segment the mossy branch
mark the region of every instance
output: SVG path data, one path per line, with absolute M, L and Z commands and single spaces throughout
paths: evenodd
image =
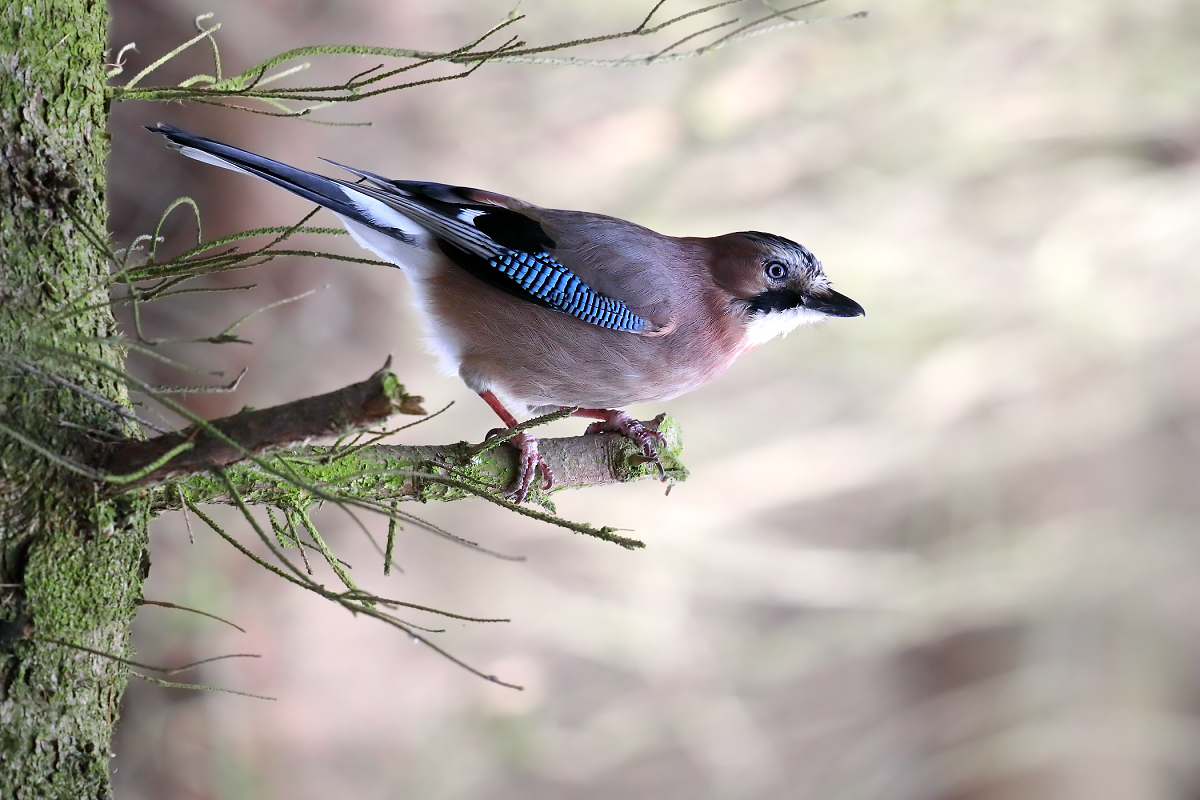
M 549 495 L 563 489 L 629 482 L 652 476 L 671 482 L 686 480 L 688 470 L 681 464 L 682 438 L 678 424 L 663 414 L 650 423 L 666 437 L 658 452 L 661 463 L 645 458 L 633 442 L 615 433 L 540 440 L 541 450 L 555 476 L 555 486 L 549 492 L 536 483 L 528 499 L 549 509 L 550 514 L 509 502 L 502 493 L 517 478 L 518 460 L 514 448 L 495 445 L 507 431 L 480 445 L 463 442 L 446 445 L 379 445 L 371 437 L 364 443 L 348 435 L 381 426 L 392 413 L 423 414 L 419 398 L 408 394 L 387 365 L 368 379 L 336 391 L 263 410 L 247 409 L 229 417 L 208 421 L 196 419 L 191 427 L 146 440 L 129 439 L 104 445 L 88 464 L 74 465 L 73 470 L 100 483 L 108 496 L 150 491 L 155 512 L 179 509 L 199 502 L 271 507 L 285 512 L 289 525 L 309 508 L 325 502 L 379 513 L 394 521 L 414 523 L 440 535 L 458 538 L 395 508 L 402 501 L 452 501 L 476 496 L 531 518 L 631 548 L 643 547 L 640 541 L 616 535 L 615 529 L 568 521 L 554 514 Z M 333 446 L 308 446 L 311 439 L 341 435 L 344 440 Z M 549 421 L 543 417 L 526 425 Z
M 146 440 L 129 440 L 110 447 L 104 455 L 102 467 L 106 473 L 131 476 L 114 486 L 117 493 L 158 484 L 175 477 L 229 465 L 244 460 L 249 454 L 259 454 L 321 437 L 345 435 L 378 425 L 395 413 L 422 415 L 421 398 L 408 394 L 389 368 L 389 363 L 365 381 L 322 395 L 307 398 L 266 410 L 244 409 L 236 415 L 210 422 L 206 427 L 195 426 Z M 169 453 L 175 453 L 173 458 L 163 459 Z
M 409 394 L 389 368 L 390 362 L 366 380 L 326 394 L 260 410 L 247 408 L 231 416 L 144 440 L 127 440 L 106 446 L 95 468 L 102 473 L 123 476 L 109 483 L 108 493 L 119 494 L 175 482 L 193 502 L 233 502 L 223 488 L 217 489 L 206 479 L 186 479 L 224 466 L 245 503 L 277 506 L 282 493 L 292 494 L 309 486 L 329 488 L 363 501 L 455 500 L 478 494 L 481 490 L 500 491 L 517 476 L 516 450 L 493 445 L 512 431 L 502 431 L 482 445 L 466 443 L 418 446 L 345 444 L 329 447 L 295 445 L 328 436 L 345 436 L 383 424 L 393 413 L 423 415 L 422 398 Z M 539 440 L 541 449 L 556 476 L 554 490 L 627 482 L 658 474 L 657 464 L 643 457 L 634 442 L 615 434 Z M 664 467 L 671 480 L 685 480 L 687 472 L 679 460 L 682 444 L 678 424 L 661 414 L 654 423 L 668 440 L 659 450 Z M 267 470 L 252 457 L 287 448 L 278 458 L 280 470 Z M 165 510 L 181 506 L 177 492 L 166 492 Z
M 514 448 L 501 446 L 476 455 L 477 445 L 464 442 L 446 445 L 375 445 L 353 449 L 323 446 L 293 447 L 277 456 L 306 483 L 363 503 L 450 501 L 501 491 L 516 478 L 517 454 Z M 553 491 L 628 482 L 659 475 L 656 463 L 643 458 L 637 445 L 617 433 L 560 438 L 539 438 L 539 449 L 556 477 Z M 297 487 L 250 460 L 226 467 L 225 474 L 246 504 L 276 506 L 296 496 Z M 176 489 L 183 491 L 183 497 L 198 503 L 233 503 L 226 486 L 203 473 L 177 478 L 153 503 L 158 510 L 178 509 L 183 503 Z M 682 448 L 680 427 L 674 420 L 662 414 L 654 421 L 668 441 L 658 450 L 669 480 L 684 481 L 688 472 L 679 459 Z M 531 490 L 530 501 L 544 500 L 550 494 L 539 488 Z
M 512 447 L 498 447 L 481 454 L 472 454 L 478 446 L 464 442 L 448 445 L 377 445 L 353 448 L 306 446 L 225 467 L 218 476 L 206 471 L 176 479 L 152 491 L 151 504 L 156 513 L 207 503 L 274 508 L 293 514 L 326 502 L 334 502 L 345 508 L 358 508 L 419 526 L 477 549 L 476 545 L 398 511 L 394 506 L 403 501 L 452 501 L 476 497 L 537 520 L 630 549 L 645 547 L 642 541 L 618 535 L 616 529 L 576 522 L 524 505 L 517 506 L 504 498 L 503 490 L 515 480 L 518 456 Z M 539 439 L 539 448 L 555 476 L 555 487 L 549 491 L 535 484 L 528 501 L 552 509 L 548 496 L 562 490 L 659 478 L 658 464 L 643 457 L 635 444 L 617 433 Z M 667 439 L 658 451 L 669 483 L 686 480 L 687 471 L 681 462 L 681 430 L 675 421 L 661 414 L 654 422 Z

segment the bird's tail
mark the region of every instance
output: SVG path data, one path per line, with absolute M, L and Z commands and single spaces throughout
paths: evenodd
M 340 183 L 332 179 L 278 162 L 207 138 L 193 135 L 167 125 L 160 123 L 147 129 L 165 136 L 171 142 L 170 146 L 193 159 L 261 178 L 350 219 L 370 224 L 372 220 L 367 219 L 360 209 L 350 202 Z

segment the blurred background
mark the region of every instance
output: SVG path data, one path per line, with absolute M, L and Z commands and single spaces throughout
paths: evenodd
M 624 69 L 489 65 L 470 78 L 325 110 L 318 118 L 373 127 L 332 127 L 198 106 L 119 104 L 112 115 L 111 209 L 118 244 L 150 231 L 168 202 L 186 193 L 201 205 L 205 238 L 298 220 L 310 206 L 270 186 L 178 157 L 140 127 L 160 120 L 312 169 L 321 155 L 392 176 L 484 187 L 546 205 L 614 214 L 678 236 L 761 229 L 802 241 L 822 258 L 836 287 L 867 307 L 866 319 L 832 321 L 752 351 L 715 383 L 662 406 L 631 409 L 644 418 L 666 409 L 682 422 L 691 477 L 666 496 L 657 482 L 558 495 L 564 516 L 628 529 L 650 546 L 630 553 L 473 502 L 418 509 L 421 516 L 526 562 L 502 562 L 407 529 L 390 579 L 363 534 L 335 510 L 320 514 L 326 536 L 363 582 L 381 594 L 468 614 L 512 618 L 508 624 L 451 623 L 437 641 L 475 666 L 526 687 L 522 693 L 487 684 L 370 619 L 357 619 L 268 575 L 193 521 L 194 544 L 181 514 L 156 521 L 147 598 L 197 607 L 236 621 L 247 633 L 183 612 L 146 606 L 135 624 L 139 660 L 173 665 L 225 653 L 260 653 L 261 659 L 222 661 L 179 678 L 272 696 L 275 701 L 130 684 L 114 749 L 115 784 L 120 798 L 862 798 L 870 800 L 1200 798 L 1200 271 L 1200 5 L 1182 0 L 851 1 L 835 0 L 805 13 L 830 17 L 866 9 L 870 18 L 794 29 L 681 63 Z M 179 297 L 144 309 L 147 336 L 206 337 L 266 303 L 318 288 L 312 297 L 256 316 L 240 330 L 254 345 L 179 345 L 170 352 L 208 370 L 249 370 L 237 393 L 190 396 L 191 407 L 211 417 L 292 400 L 364 379 L 390 355 L 407 386 L 447 413 L 404 434 L 411 443 L 479 440 L 496 420 L 456 378 L 440 376 L 424 351 L 401 272 L 363 265 L 293 259 L 207 281 L 255 289 Z M 126 78 L 193 34 L 193 17 L 213 10 L 227 73 L 294 46 L 334 42 L 449 49 L 471 40 L 508 14 L 513 1 L 113 0 L 112 51 L 133 40 Z M 649 0 L 525 1 L 517 33 L 535 44 L 631 28 L 649 10 Z M 212 68 L 203 44 L 161 69 L 149 82 L 174 82 Z M 137 373 L 158 384 L 214 381 L 135 359 Z M 195 224 L 178 211 L 165 226 L 168 251 L 194 242 Z M 314 65 L 305 82 L 343 78 L 375 61 Z M 619 43 L 596 53 L 649 52 L 670 41 Z M 346 236 L 308 244 L 359 255 Z M 220 507 L 215 515 L 246 540 L 247 524 Z M 767 4 L 750 2 L 719 14 L 759 15 Z M 700 5 L 670 0 L 665 16 Z

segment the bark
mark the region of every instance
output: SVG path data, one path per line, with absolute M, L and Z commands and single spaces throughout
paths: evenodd
M 105 230 L 106 99 L 104 77 L 107 12 L 96 0 L 18 0 L 0 5 L 0 335 L 0 469 L 0 798 L 89 798 L 110 796 L 108 773 L 111 736 L 128 670 L 114 660 L 49 641 L 72 643 L 119 656 L 129 656 L 129 633 L 146 568 L 147 517 L 143 499 L 135 497 L 102 498 L 97 489 L 28 446 L 68 456 L 77 452 L 80 429 L 103 434 L 130 434 L 116 409 L 125 398 L 122 383 L 54 350 L 121 365 L 121 352 L 98 341 L 117 332 L 107 305 L 107 264 L 89 232 Z M 41 377 L 52 372 L 87 390 L 93 397 Z M 16 361 L 34 366 L 37 372 L 13 367 Z

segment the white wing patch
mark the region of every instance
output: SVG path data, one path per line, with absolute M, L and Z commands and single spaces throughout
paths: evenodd
M 425 229 L 409 218 L 382 202 L 366 194 L 345 186 L 340 186 L 342 191 L 351 203 L 373 223 L 381 227 L 397 230 L 420 242 L 427 240 L 427 235 Z
M 436 258 L 429 246 L 431 237 L 421 229 L 417 228 L 418 233 L 415 237 L 415 243 L 407 242 L 339 214 L 338 216 L 349 233 L 359 245 L 381 258 L 402 268 L 415 279 L 428 277 L 436 268 Z
M 456 216 L 459 220 L 470 224 L 474 219 L 484 213 L 484 211 L 477 209 L 462 208 L 457 212 Z

